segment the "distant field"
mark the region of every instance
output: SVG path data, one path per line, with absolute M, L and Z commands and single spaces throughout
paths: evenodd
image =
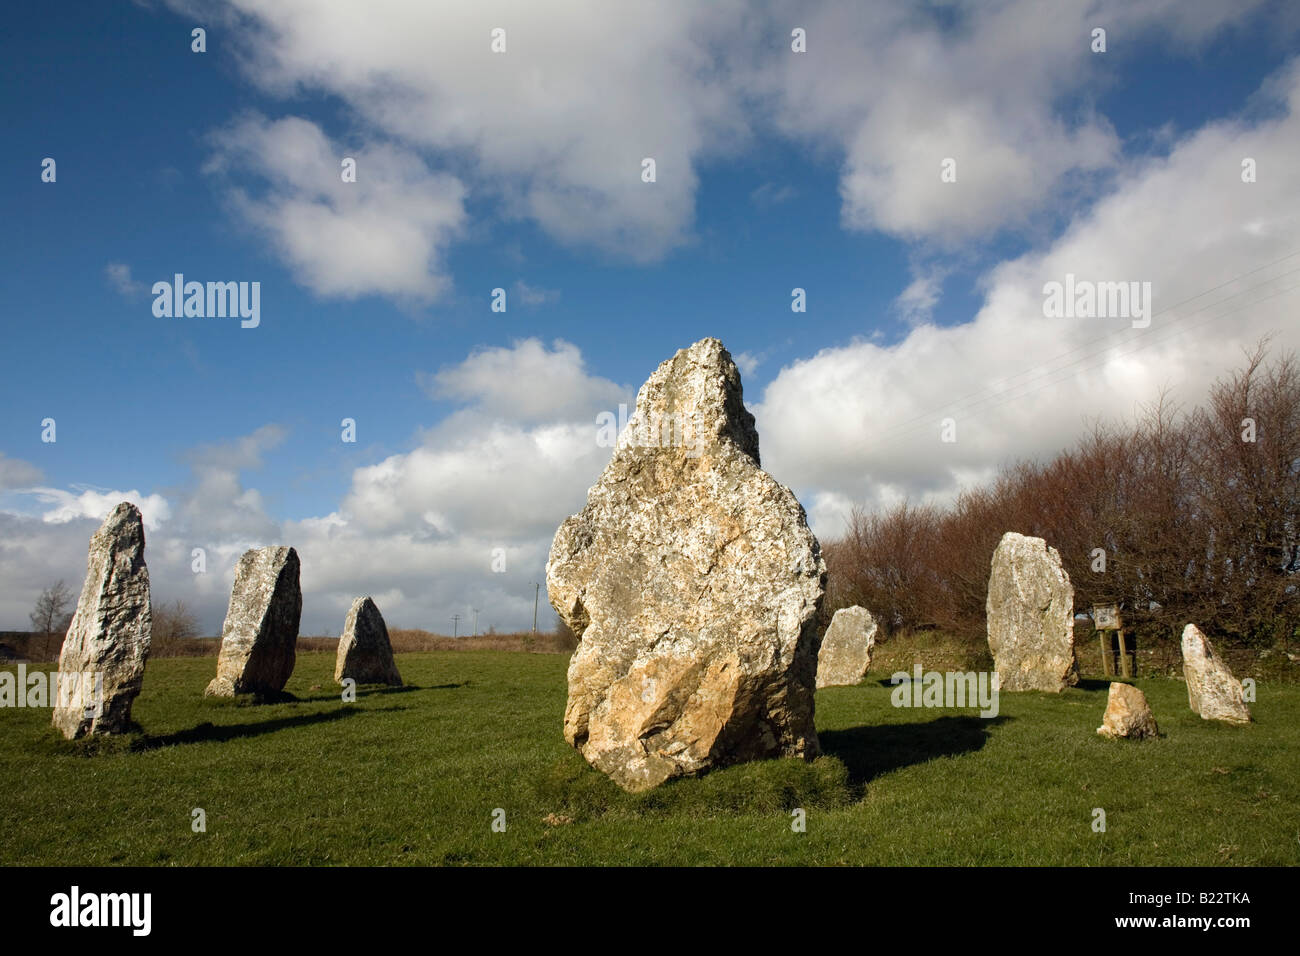
M 570 634 L 552 631 L 492 633 L 454 637 L 417 629 L 390 629 L 390 641 L 395 652 L 489 650 L 570 654 L 576 646 L 576 639 Z M 0 632 L 0 664 L 9 658 L 33 661 L 57 661 L 62 644 L 62 637 L 48 639 L 25 632 Z M 150 659 L 174 657 L 216 657 L 220 649 L 220 637 L 199 637 L 160 639 L 155 635 L 150 648 Z M 339 637 L 298 635 L 297 651 L 324 651 L 336 653 Z
M 981 720 L 974 711 L 894 709 L 883 671 L 859 687 L 826 689 L 817 694 L 817 723 L 826 755 L 810 765 L 786 759 L 734 767 L 636 796 L 625 794 L 588 766 L 561 738 L 566 656 L 456 650 L 398 655 L 409 689 L 364 691 L 355 705 L 342 704 L 332 683 L 333 655 L 303 652 L 287 689 L 297 701 L 263 706 L 201 698 L 214 667 L 212 659 L 152 659 L 134 713 L 140 733 L 104 743 L 67 743 L 49 728 L 49 710 L 0 709 L 0 862 L 7 864 L 380 864 L 833 864 L 1226 865 L 1300 863 L 1300 686 L 1260 684 L 1253 727 L 1236 728 L 1205 722 L 1190 712 L 1181 681 L 1141 680 L 1165 738 L 1141 743 L 1111 742 L 1095 736 L 1107 698 L 1100 681 L 1060 694 L 1003 694 L 998 718 Z M 807 833 L 792 833 L 790 810 L 807 810 Z M 205 809 L 207 833 L 191 830 L 192 809 Z M 1097 806 L 1108 814 L 1105 834 L 1090 827 Z M 505 810 L 506 832 L 490 829 L 496 808 Z

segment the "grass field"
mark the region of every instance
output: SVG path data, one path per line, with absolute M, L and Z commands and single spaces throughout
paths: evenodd
M 398 655 L 408 688 L 362 690 L 356 704 L 342 704 L 332 681 L 333 655 L 303 652 L 287 689 L 297 701 L 262 705 L 202 698 L 212 659 L 152 660 L 133 713 L 140 733 L 104 742 L 66 742 L 49 727 L 49 710 L 0 709 L 0 864 L 125 864 L 511 864 L 1226 865 L 1300 863 L 1300 686 L 1260 685 L 1253 726 L 1238 728 L 1206 722 L 1189 712 L 1184 684 L 1167 680 L 1141 681 L 1164 735 L 1159 741 L 1109 742 L 1094 734 L 1106 705 L 1105 685 L 1095 681 L 1061 695 L 1003 694 L 998 718 L 982 720 L 975 710 L 894 709 L 882 672 L 857 687 L 818 691 L 816 720 L 826 755 L 811 764 L 786 759 L 740 766 L 628 796 L 587 765 L 561 738 L 567 658 L 563 655 L 459 651 Z M 791 809 L 807 812 L 807 832 L 791 832 Z M 206 833 L 192 832 L 192 809 L 206 811 Z M 1106 833 L 1092 831 L 1093 808 L 1106 810 Z M 495 809 L 505 810 L 505 833 L 491 829 Z

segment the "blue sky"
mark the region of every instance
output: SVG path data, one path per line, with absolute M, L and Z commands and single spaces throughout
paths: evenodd
M 794 488 L 825 538 L 850 504 L 949 496 L 1010 458 L 1042 456 L 1072 441 L 1081 414 L 1122 415 L 1171 384 L 1190 401 L 1252 335 L 1293 332 L 1294 294 L 1132 353 L 1126 323 L 1050 330 L 1014 315 L 1051 274 L 1151 280 L 1169 304 L 1298 249 L 1293 110 L 1296 14 L 1282 4 L 1145 3 L 932 5 L 932 17 L 901 5 L 684 3 L 618 16 L 597 5 L 561 4 L 545 19 L 524 4 L 376 4 L 358 20 L 344 3 L 317 17 L 299 2 L 69 4 L 12 10 L 0 46 L 6 149 L 2 151 L 4 361 L 0 457 L 0 628 L 22 628 L 37 591 L 57 577 L 80 581 L 86 540 L 115 497 L 134 495 L 151 518 L 149 558 L 156 600 L 185 599 L 216 633 L 235 560 L 245 546 L 293 543 L 304 556 L 305 632 L 335 632 L 354 593 L 375 593 L 393 625 L 435 628 L 477 606 L 483 627 L 526 627 L 552 529 L 581 502 L 609 452 L 589 447 L 596 413 L 630 399 L 657 363 L 705 335 L 719 336 L 740 362 L 770 469 Z M 929 439 L 947 396 L 997 392 L 1008 375 L 1031 373 L 1100 331 L 1113 336 L 1113 352 L 1061 383 L 973 422 L 956 458 Z M 155 317 L 149 287 L 179 271 L 189 279 L 261 282 L 261 325 L 248 330 L 232 319 Z M 311 178 L 349 154 L 361 157 L 354 186 Z M 913 448 L 874 450 L 875 438 L 919 417 Z M 1261 179 L 1245 194 L 1236 169 L 1246 148 L 1260 156 Z M 659 181 L 645 185 L 624 157 L 658 156 Z M 487 552 L 500 545 L 512 555 L 508 574 L 491 573 Z M 493 60 L 487 31 L 503 23 L 511 45 Z M 939 159 L 957 156 L 958 184 L 939 184 Z M 790 26 L 807 26 L 808 53 L 788 50 Z M 1108 26 L 1108 51 L 1089 52 L 1090 29 Z M 209 551 L 208 574 L 190 573 L 194 546 Z M 791 313 L 791 288 L 807 289 L 808 313 Z M 341 419 L 357 420 L 357 443 L 340 442 Z M 191 52 L 192 27 L 206 28 L 207 52 Z M 57 160 L 57 182 L 41 182 L 42 158 Z M 509 293 L 504 315 L 489 308 L 494 287 Z M 42 419 L 57 420 L 57 442 L 41 442 Z M 408 262 L 398 235 L 428 250 Z

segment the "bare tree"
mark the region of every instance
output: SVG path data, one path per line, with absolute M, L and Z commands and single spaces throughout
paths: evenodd
M 177 600 L 152 607 L 152 642 L 156 648 L 171 642 L 197 636 L 199 629 L 197 617 L 182 600 Z
M 844 537 L 823 543 L 828 567 L 827 606 L 865 603 L 890 633 L 932 624 L 976 644 L 984 641 L 985 603 L 991 556 L 1002 534 L 1010 530 L 1041 537 L 1057 548 L 1075 587 L 1075 607 L 1118 601 L 1147 646 L 1174 660 L 1183 624 L 1197 622 L 1232 645 L 1267 645 L 1300 637 L 1300 359 L 1290 353 L 1268 362 L 1266 341 L 1247 356 L 1244 366 L 1212 386 L 1205 405 L 1186 414 L 1163 393 L 1130 424 L 1094 424 L 1078 443 L 1048 461 L 1004 465 L 990 482 L 963 491 L 947 509 L 904 504 L 875 513 L 854 510 Z
M 34 636 L 40 636 L 42 640 L 41 660 L 50 660 L 51 644 L 54 637 L 58 636 L 61 641 L 71 622 L 72 614 L 68 609 L 72 601 L 72 594 L 62 579 L 41 593 L 30 616 Z

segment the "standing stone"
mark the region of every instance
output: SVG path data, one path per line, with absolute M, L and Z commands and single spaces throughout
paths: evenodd
M 151 642 L 152 624 L 149 577 L 144 558 L 145 540 L 141 511 L 128 501 L 117 505 L 90 540 L 87 571 L 78 604 L 61 649 L 58 671 L 64 684 L 59 694 L 50 689 L 54 725 L 70 740 L 90 734 L 123 733 L 129 728 L 131 705 L 140 691 Z M 89 680 L 76 675 L 94 674 Z
M 1144 693 L 1134 686 L 1113 681 L 1109 687 L 1108 702 L 1101 727 L 1097 729 L 1097 734 L 1114 739 L 1122 738 L 1139 739 L 1158 736 L 1158 728 Z
M 1250 711 L 1244 700 L 1241 684 L 1235 679 L 1228 666 L 1216 653 L 1209 639 L 1193 624 L 1188 623 L 1183 631 L 1181 642 L 1184 675 L 1187 683 L 1190 708 L 1206 720 L 1219 720 L 1236 724 L 1248 724 L 1252 719 Z
M 720 341 L 707 337 L 659 366 L 639 392 L 634 413 L 598 483 L 589 492 L 586 507 L 558 528 L 547 564 L 548 597 L 563 620 L 581 639 L 569 665 L 564 734 L 589 762 L 630 792 L 649 789 L 668 779 L 742 761 L 778 756 L 813 758 L 820 752 L 813 721 L 817 647 L 815 617 L 823 595 L 826 564 L 795 495 L 761 469 L 753 416 L 744 408 L 739 371 Z
M 299 580 L 300 564 L 296 551 L 290 547 L 267 547 L 246 551 L 238 563 L 228 611 L 223 628 L 217 675 L 206 688 L 205 695 L 223 697 L 249 693 L 266 696 L 280 693 L 293 671 L 302 600 Z
M 1078 683 L 1079 677 L 1073 642 L 1073 588 L 1060 560 L 1059 553 L 1042 539 L 1009 532 L 1003 536 L 993 555 L 986 608 L 989 645 L 1002 691 L 1038 690 L 1056 692 Z
M 816 687 L 857 685 L 868 671 L 877 632 L 877 624 L 869 611 L 859 606 L 851 606 L 836 611 L 822 641 L 819 653 Z
M 338 684 L 349 678 L 359 684 L 386 684 L 392 686 L 402 686 L 402 680 L 395 663 L 388 633 L 383 617 L 371 597 L 358 597 L 353 603 L 345 621 L 344 630 L 337 649 L 335 680 Z

